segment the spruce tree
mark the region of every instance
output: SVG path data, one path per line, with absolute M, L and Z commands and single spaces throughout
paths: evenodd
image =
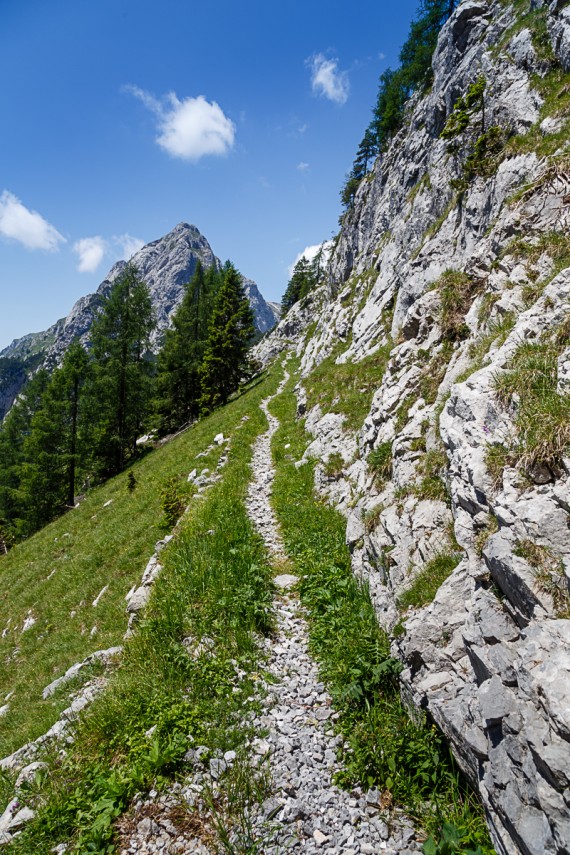
M 225 404 L 231 394 L 237 390 L 240 384 L 248 376 L 249 366 L 247 352 L 254 333 L 254 316 L 244 290 L 241 275 L 229 262 L 224 269 L 223 281 L 215 298 L 209 325 L 209 333 L 200 374 L 202 387 L 201 407 L 203 411 L 209 411 L 219 404 Z
M 172 328 L 166 332 L 164 344 L 159 354 L 157 379 L 156 406 L 161 433 L 175 430 L 198 416 L 201 393 L 200 368 L 208 335 L 208 322 L 211 314 L 213 298 L 219 284 L 220 275 L 214 265 L 205 272 L 199 261 L 194 274 L 185 288 L 184 296 L 172 320 Z
M 151 405 L 153 363 L 149 357 L 150 337 L 155 325 L 149 291 L 133 264 L 128 264 L 113 284 L 111 291 L 91 329 L 91 341 L 94 364 L 94 380 L 92 397 L 93 420 L 97 427 L 96 454 L 101 474 L 109 475 L 120 471 L 128 458 L 136 452 L 136 438 L 141 432 Z

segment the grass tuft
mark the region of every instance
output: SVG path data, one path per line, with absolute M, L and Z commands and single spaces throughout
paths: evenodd
M 444 552 L 438 555 L 425 564 L 416 577 L 411 587 L 398 597 L 398 607 L 403 610 L 410 607 L 419 608 L 432 602 L 437 592 L 443 583 L 451 574 L 461 560 L 461 556 L 457 553 Z

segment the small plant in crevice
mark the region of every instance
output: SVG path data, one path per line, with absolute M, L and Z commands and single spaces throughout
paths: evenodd
M 497 518 L 492 514 L 490 514 L 488 523 L 481 529 L 477 532 L 475 539 L 475 549 L 479 557 L 481 557 L 486 543 L 490 536 L 491 536 L 499 530 L 499 524 Z
M 392 443 L 388 441 L 382 443 L 370 452 L 367 458 L 368 465 L 374 476 L 375 483 L 380 487 L 382 486 L 391 478 L 393 461 L 392 458 Z
M 450 504 L 450 499 L 446 483 L 444 479 L 448 466 L 448 459 L 443 448 L 435 448 L 429 450 L 420 460 L 417 471 L 421 478 L 412 489 L 413 494 L 420 500 L 439 500 Z
M 443 337 L 450 342 L 460 341 L 468 337 L 470 331 L 465 322 L 465 317 L 475 297 L 482 291 L 484 284 L 481 280 L 476 280 L 464 272 L 448 269 L 434 283 L 432 287 L 438 290 L 440 295 L 441 305 L 439 318 Z
M 369 534 L 376 529 L 380 521 L 382 513 L 385 508 L 384 504 L 380 503 L 366 512 L 364 516 L 364 524 L 366 533 Z
M 410 607 L 417 608 L 431 603 L 440 587 L 458 565 L 461 559 L 461 554 L 449 552 L 442 552 L 426 563 L 416 576 L 411 586 L 397 598 L 398 607 L 403 610 Z
M 332 452 L 323 465 L 323 470 L 326 477 L 330 479 L 337 480 L 342 476 L 344 467 L 345 465 L 344 460 L 341 454 L 337 452 Z
M 546 593 L 551 596 L 557 618 L 570 618 L 570 588 L 561 559 L 555 556 L 550 548 L 535 543 L 528 539 L 517 541 L 513 550 L 514 554 L 524 559 L 533 569 L 538 586 Z
M 504 470 L 507 466 L 511 465 L 511 457 L 507 448 L 503 443 L 488 444 L 485 455 L 485 463 L 492 480 L 492 485 L 494 490 L 498 490 L 502 487 Z

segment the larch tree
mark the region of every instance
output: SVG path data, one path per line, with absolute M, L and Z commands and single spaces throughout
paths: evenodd
M 31 420 L 30 431 L 24 445 L 25 462 L 22 468 L 21 488 L 25 496 L 28 509 L 26 515 L 32 529 L 36 530 L 66 509 L 74 505 L 76 488 L 80 477 L 86 470 L 89 453 L 90 420 L 86 406 L 85 390 L 90 374 L 89 357 L 77 338 L 72 343 L 66 352 L 61 366 L 53 372 L 48 385 L 42 397 L 42 404 Z
M 5 538 L 16 539 L 26 536 L 31 532 L 27 519 L 28 500 L 26 494 L 22 488 L 22 480 L 23 468 L 26 461 L 25 443 L 30 434 L 32 421 L 35 415 L 41 408 L 44 394 L 49 382 L 49 373 L 44 369 L 40 369 L 30 379 L 6 416 L 0 427 L 0 523 Z

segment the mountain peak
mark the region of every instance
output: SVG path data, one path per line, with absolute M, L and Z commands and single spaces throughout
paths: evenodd
M 157 323 L 152 349 L 158 350 L 165 329 L 169 327 L 171 316 L 181 301 L 186 283 L 190 280 L 199 261 L 206 268 L 213 266 L 220 270 L 221 262 L 214 254 L 209 243 L 196 226 L 185 222 L 181 222 L 167 234 L 145 245 L 132 256 L 132 260 L 141 278 L 148 286 Z M 0 356 L 11 356 L 21 360 L 23 369 L 18 376 L 20 387 L 26 379 L 25 364 L 31 353 L 37 354 L 35 365 L 44 361 L 49 367 L 59 363 L 66 349 L 76 336 L 88 341 L 90 327 L 102 302 L 109 294 L 113 282 L 124 270 L 126 261 L 118 261 L 112 267 L 95 292 L 79 299 L 66 317 L 45 332 L 13 342 Z M 244 286 L 254 312 L 256 326 L 260 332 L 265 332 L 275 324 L 278 314 L 267 304 L 254 283 L 244 278 Z M 10 407 L 19 390 L 12 383 L 8 395 L 0 375 L 0 420 Z

